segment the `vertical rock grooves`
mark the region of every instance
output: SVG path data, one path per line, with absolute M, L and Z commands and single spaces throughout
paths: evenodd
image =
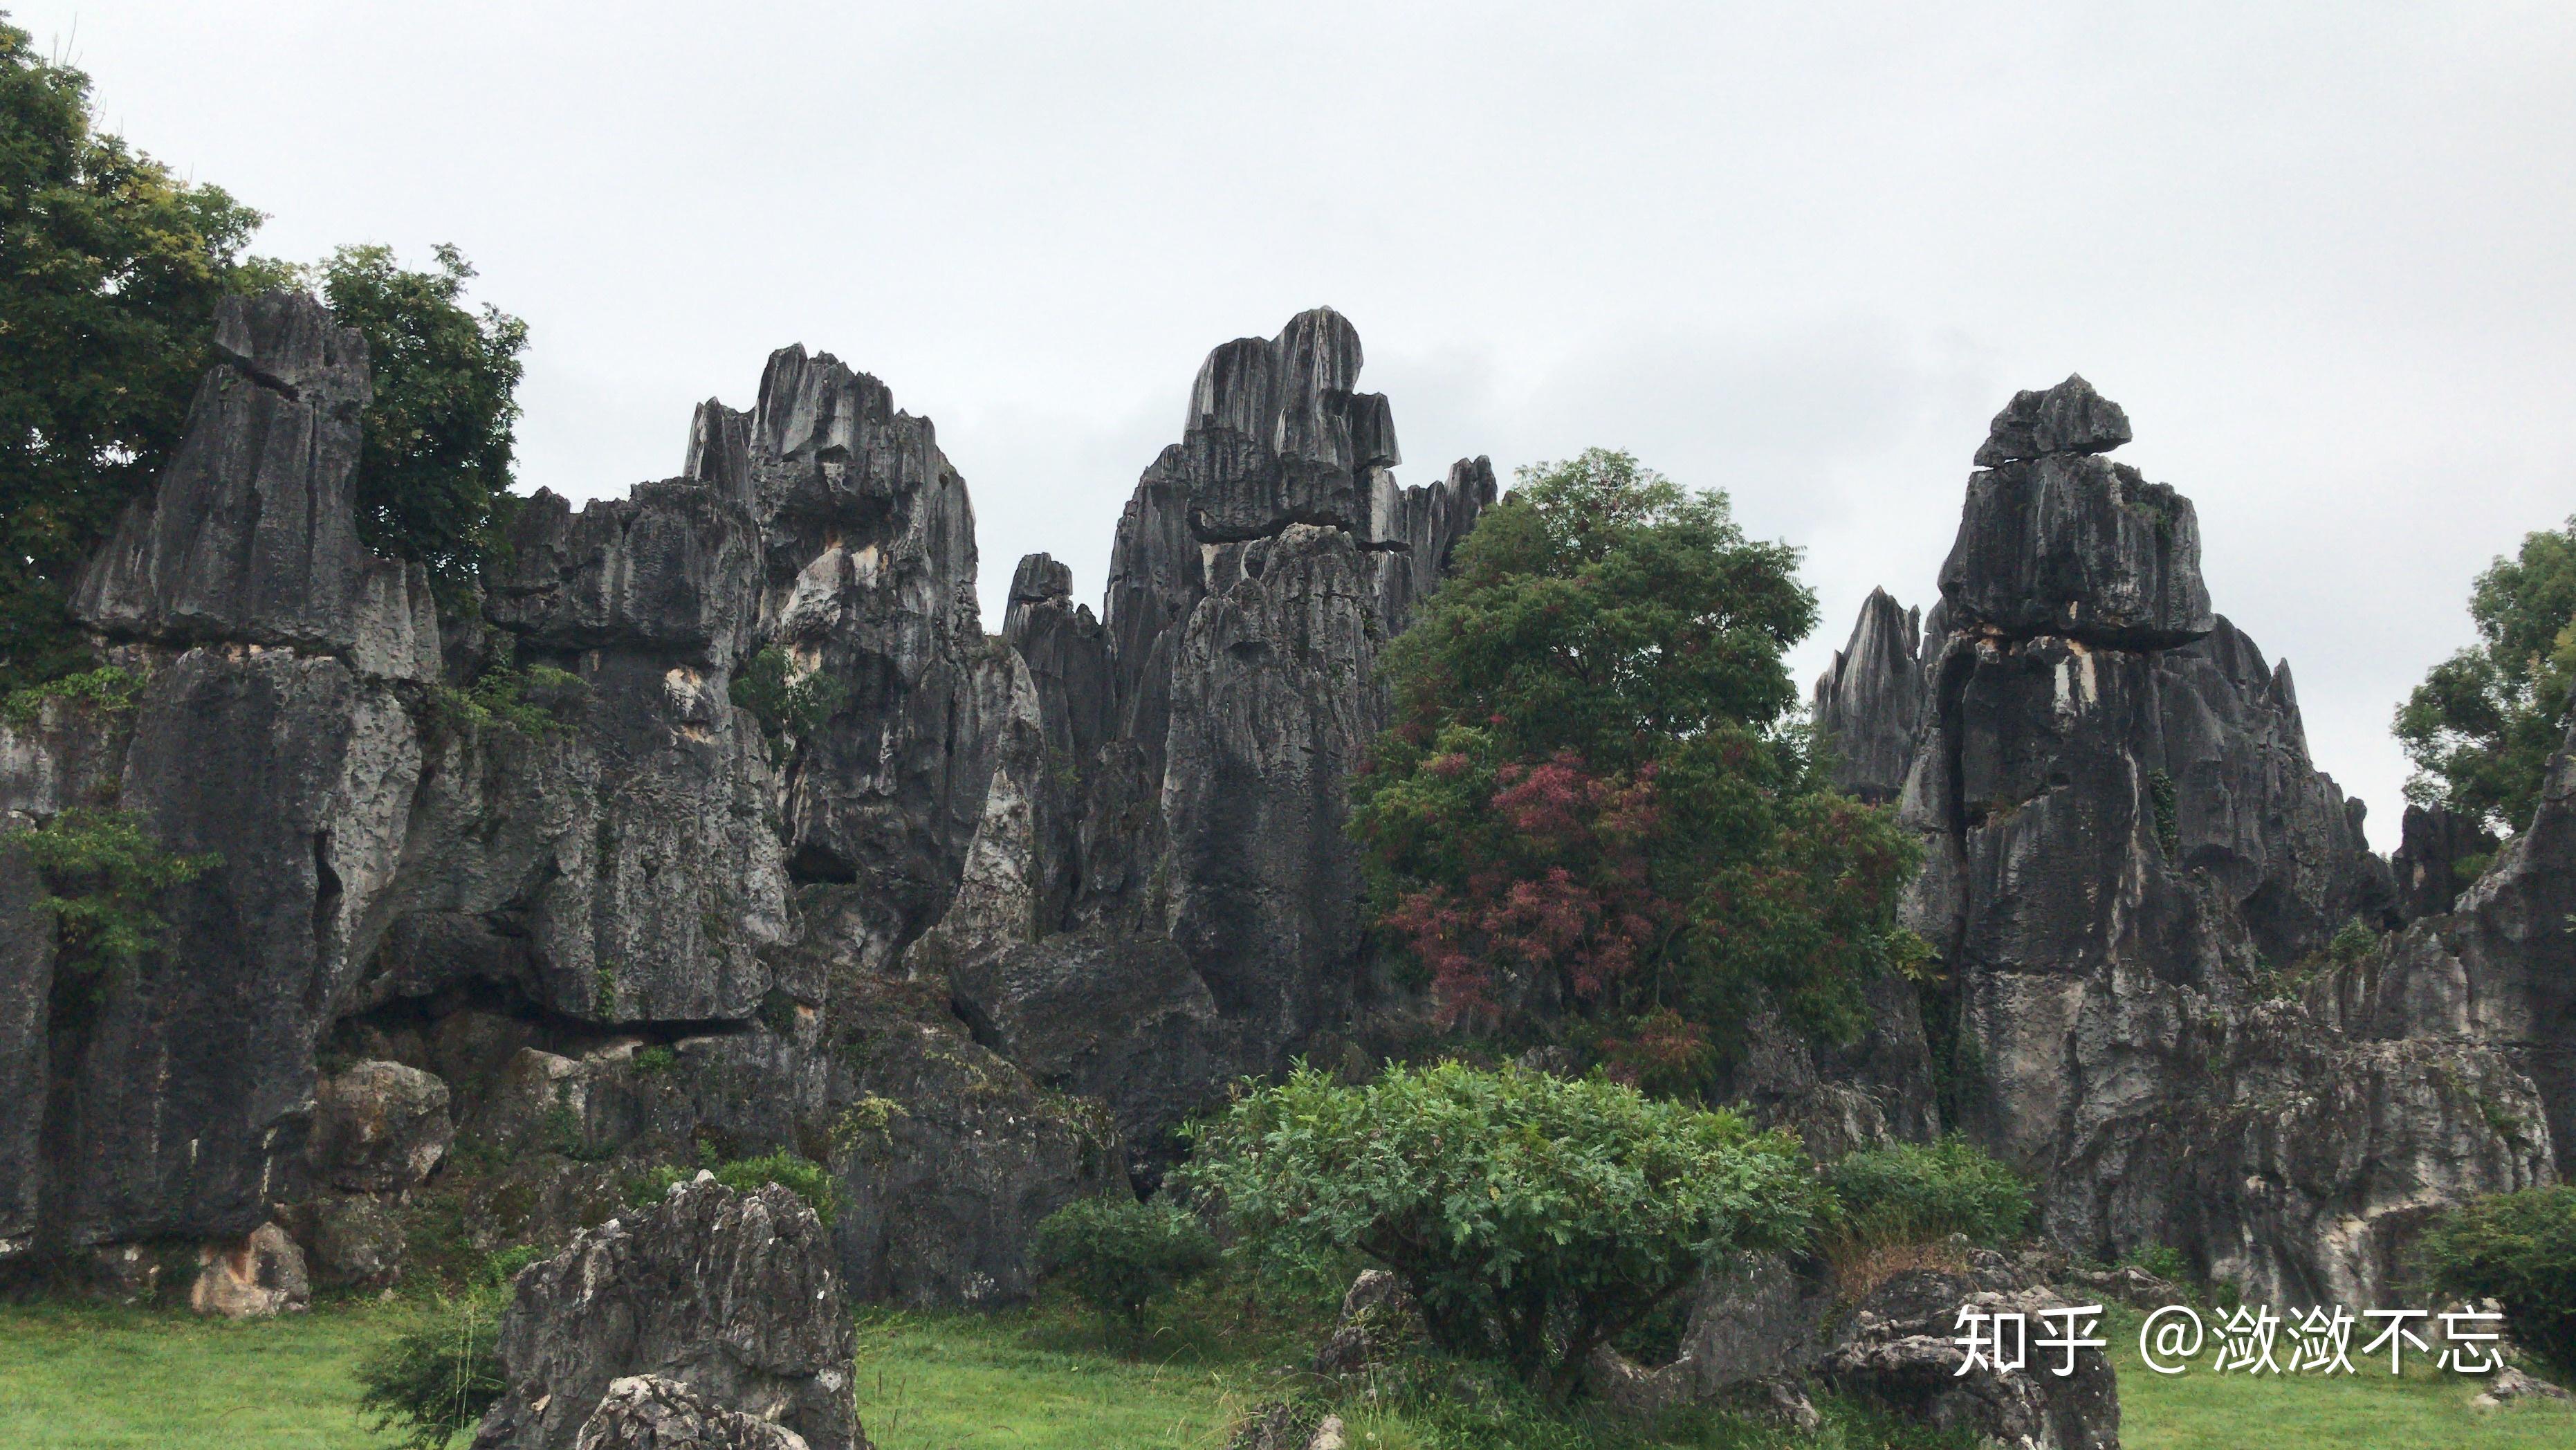
M 2412 1024 L 2372 1042 L 2290 989 L 2318 969 L 2327 939 L 2348 919 L 2393 923 L 2398 905 L 2386 865 L 2365 850 L 2359 809 L 2310 763 L 2290 678 L 2208 604 L 2191 501 L 2099 455 L 2130 440 L 2127 416 L 2079 378 L 2014 398 L 1982 447 L 1919 660 L 1888 646 L 1894 602 L 1875 595 L 1820 691 L 1818 716 L 1855 790 L 1875 788 L 1891 741 L 1909 744 L 1899 817 L 1923 835 L 1927 855 L 1904 915 L 1939 951 L 1946 980 L 1928 1036 L 1944 1050 L 1942 1108 L 1948 1120 L 2039 1178 L 2047 1228 L 2075 1250 L 2106 1257 L 2149 1244 L 2176 1244 L 2248 1291 L 2282 1303 L 2375 1302 L 2389 1291 L 2397 1254 L 2431 1209 L 2474 1193 L 2522 1186 L 2551 1171 L 2538 1090 L 2497 1038 Z

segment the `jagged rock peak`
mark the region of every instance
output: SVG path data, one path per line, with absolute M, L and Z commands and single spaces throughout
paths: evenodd
M 2200 570 L 2198 518 L 2190 500 L 2166 484 L 2150 483 L 2134 468 L 2095 455 L 2130 436 L 2126 416 L 2077 376 L 2045 392 L 2023 392 L 1999 415 L 1971 476 L 1956 541 L 1939 577 L 1949 628 L 2016 639 L 2050 634 L 2095 647 L 2167 649 L 2208 635 L 2216 625 Z
M 752 436 L 767 453 L 780 459 L 844 460 L 860 450 L 859 430 L 868 424 L 887 421 L 895 412 L 890 388 L 871 375 L 854 371 L 829 352 L 808 355 L 800 343 L 773 352 L 766 363 L 751 426 Z
M 2100 395 L 2080 374 L 2072 374 L 2049 390 L 2023 390 L 1991 421 L 1989 437 L 1973 458 L 1978 467 L 1993 467 L 2055 453 L 2092 454 L 2107 452 L 2133 440 L 2132 428 L 2122 407 Z
M 1299 313 L 1274 339 L 1240 338 L 1212 350 L 1193 384 L 1179 457 L 1166 459 L 1188 483 L 1188 525 L 1201 542 L 1239 541 L 1273 535 L 1290 523 L 1314 523 L 1354 530 L 1368 527 L 1375 474 L 1400 462 L 1390 408 L 1384 396 L 1353 392 L 1364 359 L 1356 328 L 1329 307 Z
M 1832 752 L 1835 785 L 1867 801 L 1892 800 L 1901 792 L 1916 744 L 1916 728 L 1923 689 L 1920 612 L 1906 609 L 1883 589 L 1872 589 L 1857 619 L 1849 641 L 1815 685 L 1814 716 L 1818 731 Z
M 340 656 L 364 675 L 422 680 L 438 678 L 441 644 L 426 572 L 416 563 L 379 558 L 365 548 L 356 531 L 355 472 L 372 385 L 367 345 L 319 301 L 303 292 L 277 291 L 219 303 L 216 332 L 217 364 L 208 369 L 191 403 L 186 431 L 152 492 L 128 505 L 112 538 L 85 566 L 70 603 L 74 617 L 108 635 L 165 644 L 230 643 L 287 646 Z
M 1071 567 L 1055 560 L 1048 553 L 1035 553 L 1022 557 L 1015 570 L 1009 596 L 1011 603 L 1036 603 L 1070 598 L 1072 581 Z

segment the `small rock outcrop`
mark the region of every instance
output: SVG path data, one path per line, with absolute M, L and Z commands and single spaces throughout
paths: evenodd
M 616 1379 L 581 1429 L 574 1450 L 809 1450 L 805 1439 L 780 1425 L 725 1409 L 678 1381 L 649 1375 Z
M 1973 1276 L 1918 1269 L 1899 1274 L 1872 1290 L 1853 1309 L 1816 1368 L 1835 1388 L 1937 1429 L 1968 1432 L 1984 1442 L 2039 1450 L 2118 1450 L 2120 1413 L 2114 1369 L 2101 1349 L 2043 1350 L 2036 1340 L 2057 1330 L 2041 1314 L 2071 1306 L 2047 1288 L 1994 1289 Z M 1990 1360 L 1972 1363 L 1957 1320 L 1963 1308 L 1988 1314 L 2020 1314 L 2030 1330 L 2027 1366 L 2000 1373 Z
M 317 1083 L 317 1122 L 313 1153 L 317 1169 L 335 1187 L 362 1192 L 401 1192 L 421 1184 L 446 1152 L 454 1136 L 446 1084 L 430 1073 L 397 1062 L 359 1062 Z
M 476 1431 L 476 1450 L 571 1450 L 588 1443 L 599 1412 L 609 1412 L 598 1433 L 635 1436 L 691 1415 L 725 1433 L 740 1432 L 725 1413 L 775 1425 L 812 1450 L 854 1450 L 865 1445 L 853 1406 L 853 1327 L 823 1224 L 794 1194 L 774 1185 L 742 1194 L 704 1177 L 673 1188 L 663 1202 L 579 1235 L 564 1254 L 521 1271 L 497 1343 L 505 1392 Z M 607 1406 L 614 1385 L 649 1375 L 676 1389 L 631 1388 L 613 1409 Z
M 197 1313 L 232 1319 L 265 1318 L 284 1312 L 301 1312 L 310 1306 L 310 1286 L 303 1252 L 281 1226 L 265 1223 L 234 1245 L 206 1247 L 200 1250 L 197 1276 L 190 1289 L 189 1304 Z

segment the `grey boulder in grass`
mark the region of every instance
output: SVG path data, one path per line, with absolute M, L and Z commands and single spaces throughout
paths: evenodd
M 712 1422 L 717 1439 L 643 1439 L 715 1410 L 780 1427 L 810 1450 L 865 1450 L 853 1402 L 854 1328 L 826 1232 L 812 1210 L 787 1189 L 772 1184 L 743 1194 L 701 1175 L 647 1209 L 581 1233 L 565 1253 L 522 1271 L 498 1335 L 504 1394 L 478 1428 L 474 1450 L 573 1450 L 582 1445 L 758 1445 L 730 1421 Z M 588 1428 L 620 1382 L 651 1375 L 688 1393 L 628 1389 L 613 1420 L 625 1423 L 594 1438 Z

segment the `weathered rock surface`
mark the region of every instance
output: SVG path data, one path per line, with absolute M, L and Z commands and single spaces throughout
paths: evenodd
M 359 1062 L 317 1084 L 317 1126 L 313 1152 L 317 1168 L 335 1187 L 364 1192 L 401 1192 L 425 1181 L 454 1138 L 454 1127 L 449 1115 L 449 1092 L 444 1082 L 428 1072 L 393 1062 Z
M 2120 1417 L 2115 1372 L 2101 1349 L 2042 1350 L 2036 1340 L 2052 1330 L 2039 1316 L 2043 1311 L 2067 1308 L 2067 1302 L 2047 1289 L 1995 1290 L 1969 1276 L 1917 1270 L 1899 1274 L 1874 1289 L 1856 1305 L 1817 1368 L 1837 1388 L 1939 1429 L 1971 1432 L 1983 1441 L 2038 1450 L 2117 1450 Z M 1989 1362 L 1970 1365 L 1957 1320 L 1963 1305 L 1990 1314 L 2021 1314 L 2030 1329 L 2029 1365 L 2018 1371 L 1998 1374 Z
M 190 1292 L 190 1305 L 197 1313 L 235 1319 L 270 1317 L 282 1312 L 296 1312 L 309 1308 L 310 1288 L 303 1252 L 281 1226 L 271 1223 L 262 1225 L 232 1245 L 208 1245 L 200 1251 L 198 1273 Z
M 564 1254 L 522 1270 L 498 1335 L 504 1394 L 476 1431 L 477 1450 L 571 1450 L 617 1381 L 648 1374 L 686 1388 L 697 1404 L 776 1424 L 817 1450 L 846 1450 L 863 1444 L 853 1406 L 853 1328 L 824 1227 L 800 1200 L 775 1184 L 745 1195 L 705 1179 L 675 1186 L 661 1203 L 581 1234 Z
M 807 1450 L 806 1440 L 782 1426 L 725 1409 L 680 1382 L 646 1374 L 615 1380 L 579 1432 L 575 1450 Z
M 218 309 L 213 367 L 193 400 L 185 437 L 152 495 L 129 507 L 109 545 L 85 569 L 74 591 L 73 614 L 112 636 L 181 647 L 198 642 L 239 642 L 336 655 L 363 675 L 433 681 L 440 673 L 440 637 L 426 573 L 419 565 L 377 558 L 359 543 L 351 478 L 359 455 L 361 413 L 374 396 L 365 342 L 308 295 L 274 292 L 258 298 L 225 298 Z
M 1850 639 L 1815 686 L 1813 715 L 1818 732 L 1832 742 L 1834 785 L 1868 802 L 1893 801 L 1901 790 L 1914 754 L 1924 680 L 1919 654 L 1920 612 L 1905 609 L 1882 589 L 1874 589 L 1864 604 Z
M 1923 834 L 1927 856 L 1904 915 L 1937 949 L 1950 984 L 1927 1034 L 1953 1085 L 1941 1115 L 2038 1178 L 2046 1226 L 2064 1245 L 2103 1259 L 2148 1244 L 2174 1244 L 2255 1296 L 2286 1304 L 2380 1302 L 2405 1241 L 2440 1204 L 2533 1182 L 2550 1170 L 2535 1091 L 2517 1064 L 2455 1027 L 2354 1030 L 2351 1015 L 2282 999 L 2285 968 L 2314 959 L 2341 924 L 2393 920 L 2397 887 L 2362 838 L 2360 808 L 2310 763 L 2291 673 L 2208 607 L 2190 501 L 2095 455 L 2129 437 L 2125 415 L 2076 379 L 2007 407 L 1980 457 L 1925 641 L 1911 725 L 1888 717 L 1906 708 L 1908 661 L 1878 640 L 1895 636 L 1892 602 L 1872 599 L 1843 662 L 1819 687 L 1819 718 L 1834 745 L 1872 763 L 1849 783 L 1872 788 L 1894 750 L 1908 749 L 1899 818 Z
M 2409 803 L 2402 818 L 2401 843 L 2390 859 L 2399 915 L 2407 922 L 2449 912 L 2477 874 L 2469 866 L 2486 864 L 2500 843 L 2476 823 L 2437 803 L 2429 807 Z
M 1142 1172 L 1167 1130 L 1229 1076 L 1274 1069 L 1318 1031 L 1347 1020 L 1369 988 L 1360 965 L 1358 855 L 1344 834 L 1346 776 L 1386 716 L 1374 665 L 1496 491 L 1490 463 L 1465 460 L 1431 488 L 1398 489 L 1392 416 L 1383 399 L 1352 392 L 1361 362 L 1356 332 L 1322 309 L 1295 318 L 1276 339 L 1241 339 L 1212 352 L 1191 395 L 1183 437 L 1146 471 L 1120 522 L 1101 625 L 1067 606 L 1071 587 L 1043 556 L 1025 562 L 1014 586 L 1008 638 L 1030 658 L 1049 765 L 1039 789 L 1019 767 L 998 767 L 1031 802 L 1013 916 L 995 923 L 970 883 L 922 957 L 945 973 L 977 1035 L 1052 1087 L 1106 1098 Z M 1034 931 L 1022 933 L 1016 904 L 1035 902 Z
M 2125 417 L 2076 376 L 2043 393 L 2022 393 L 1996 419 L 1988 441 L 1980 448 L 1956 544 L 1939 577 L 1949 627 L 1955 631 L 1995 630 L 2010 638 L 2047 632 L 2099 646 L 2157 649 L 2207 635 L 2214 623 L 2200 574 L 2197 514 L 2169 485 L 2149 484 L 2136 470 L 2095 456 L 2129 437 Z

